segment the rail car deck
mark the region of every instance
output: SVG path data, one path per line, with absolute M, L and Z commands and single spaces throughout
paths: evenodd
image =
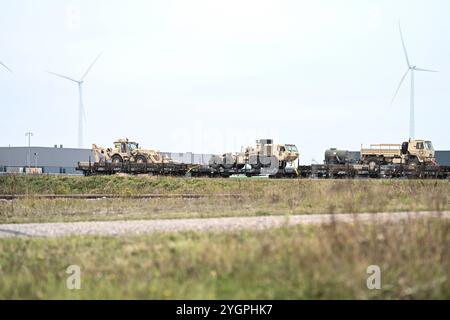
M 153 164 L 139 163 L 132 163 L 116 164 L 109 162 L 79 162 L 77 169 L 87 175 L 125 173 L 134 174 L 165 175 L 195 177 L 229 177 L 233 175 L 258 176 L 264 175 L 273 178 L 426 178 L 445 179 L 450 178 L 450 166 L 440 166 L 436 165 L 422 166 L 410 166 L 397 164 L 385 165 L 379 165 L 372 167 L 362 164 L 347 164 L 343 165 L 325 164 L 317 164 L 302 166 L 297 167 L 299 168 L 290 167 L 280 170 L 271 171 L 265 168 L 257 169 L 252 169 L 245 167 L 241 169 L 236 168 L 226 169 L 221 167 L 217 169 L 212 168 L 207 165 L 201 165 L 178 163 Z
M 356 178 L 360 177 L 377 178 L 426 178 L 445 179 L 450 177 L 450 166 L 445 166 L 431 165 L 425 166 L 421 165 L 417 166 L 411 166 L 398 164 L 378 165 L 372 168 L 368 165 L 360 164 L 330 165 L 314 165 L 308 166 L 304 166 L 301 171 L 303 176 L 318 178 Z

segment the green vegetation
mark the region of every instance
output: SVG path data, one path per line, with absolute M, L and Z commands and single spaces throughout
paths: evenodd
M 140 298 L 168 298 L 271 299 L 338 298 L 450 299 L 450 221 L 429 219 L 405 221 L 401 223 L 372 225 L 362 224 L 333 224 L 328 226 L 290 227 L 257 232 L 156 234 L 150 236 L 128 237 L 72 237 L 52 239 L 4 239 L 0 241 L 0 299 L 21 298 Z M 74 264 L 81 266 L 81 290 L 66 290 L 66 267 Z M 367 277 L 366 270 L 369 265 L 380 265 L 382 290 L 368 290 L 366 286 Z
M 407 196 L 412 193 L 419 195 L 427 190 L 450 193 L 450 181 L 442 180 L 374 180 L 366 179 L 344 180 L 279 179 L 267 179 L 247 178 L 241 179 L 164 177 L 166 176 L 128 175 L 96 176 L 85 177 L 81 176 L 29 176 L 8 175 L 0 177 L 0 194 L 115 194 L 123 196 L 137 194 L 186 194 L 193 193 L 208 194 L 241 193 L 251 195 L 257 198 L 262 195 L 276 197 L 285 193 L 296 193 L 323 192 L 318 196 L 339 196 L 348 192 L 356 193 L 357 197 L 371 197 L 381 191 L 394 194 L 394 196 Z
M 427 298 L 450 299 L 450 221 L 429 219 L 378 225 L 358 224 L 334 224 L 327 226 L 299 226 L 260 231 L 244 231 L 224 233 L 199 233 L 159 234 L 131 237 L 80 237 L 17 239 L 0 239 L 0 299 L 13 298 L 243 298 L 278 299 L 317 298 Z M 183 218 L 230 216 L 280 215 L 347 212 L 437 211 L 450 210 L 450 181 L 420 180 L 284 180 L 262 179 L 198 179 L 118 175 L 88 177 L 0 176 L 0 194 L 27 194 L 24 198 L 11 201 L 0 201 L 0 223 L 126 219 Z M 121 198 L 88 200 L 78 199 L 38 199 L 35 194 L 93 194 L 118 194 Z M 66 268 L 73 264 L 81 265 L 83 289 L 71 291 L 65 288 Z M 368 290 L 366 286 L 366 267 L 375 264 L 382 269 L 382 290 Z M 134 199 L 126 196 L 147 193 L 172 194 L 192 193 L 213 195 L 197 199 L 166 198 Z M 239 197 L 220 197 L 216 194 L 238 194 Z
M 195 178 L 193 179 L 188 178 L 140 175 L 139 176 L 125 175 L 101 176 L 92 176 L 88 177 L 80 176 L 25 176 L 9 175 L 7 176 L 0 176 L 0 194 L 114 194 L 126 196 L 126 195 L 156 193 L 170 194 L 177 193 L 224 193 L 232 191 L 239 191 L 239 182 L 222 179 Z
M 131 176 L 62 177 L 44 176 L 28 177 L 24 176 L 0 177 L 0 193 L 5 194 L 17 193 L 30 195 L 24 198 L 11 201 L 0 201 L 0 223 L 40 222 L 47 221 L 111 220 L 124 219 L 187 218 L 231 216 L 248 216 L 278 214 L 342 213 L 415 211 L 435 211 L 450 210 L 450 181 L 424 180 L 285 180 L 263 179 L 196 179 L 165 177 Z M 89 200 L 75 199 L 38 199 L 32 194 L 53 193 L 60 194 L 63 189 L 65 193 L 106 193 L 123 194 L 122 198 Z M 219 194 L 238 194 L 240 197 L 209 197 L 197 199 L 162 198 L 158 199 L 128 199 L 126 195 L 145 193 L 176 194 L 184 193 Z

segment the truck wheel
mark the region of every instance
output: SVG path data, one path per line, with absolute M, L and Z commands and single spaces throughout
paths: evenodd
M 232 169 L 234 165 L 234 161 L 232 157 L 224 156 L 222 162 L 222 167 L 225 169 Z
M 147 161 L 146 157 L 143 155 L 137 155 L 135 159 L 136 159 L 136 163 L 141 164 L 145 164 Z
M 225 163 L 221 165 L 223 166 L 222 167 L 225 169 L 232 169 L 233 168 L 233 164 Z
M 113 155 L 111 159 L 111 161 L 112 163 L 117 165 L 120 164 L 120 166 L 123 162 L 123 160 L 121 156 L 119 155 Z
M 258 155 L 251 155 L 249 158 L 249 162 L 252 168 L 255 169 L 260 169 L 262 166 L 261 161 L 260 163 Z
M 378 161 L 374 159 L 369 159 L 367 163 L 368 163 L 369 169 L 370 172 L 374 172 L 375 171 L 378 164 Z
M 408 161 L 408 165 L 414 168 L 415 169 L 419 166 L 419 162 L 417 158 L 414 158 Z
M 209 167 L 211 167 L 213 169 L 218 170 L 216 169 L 220 168 L 221 162 L 222 164 L 222 160 L 221 158 L 217 156 L 213 156 L 209 161 Z

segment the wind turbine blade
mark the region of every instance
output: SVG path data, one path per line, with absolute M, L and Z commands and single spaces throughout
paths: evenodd
M 3 63 L 0 61 L 0 65 L 1 65 L 5 68 L 10 72 L 12 72 L 12 70 Z
M 101 52 L 95 59 L 86 71 L 82 77 L 80 81 L 83 81 L 84 79 L 87 75 L 93 66 L 100 57 L 101 56 L 103 52 Z
M 411 66 L 408 56 L 405 44 L 403 37 L 400 21 L 399 24 L 399 30 L 402 44 L 406 60 L 408 67 L 409 68 L 411 68 Z
M 62 78 L 72 81 L 79 83 L 77 82 L 80 82 L 72 78 L 56 73 L 50 71 L 45 71 L 48 73 Z
M 414 68 L 414 70 L 418 71 L 431 72 L 438 72 L 438 71 L 427 69 L 418 68 Z
M 406 72 L 401 79 L 400 83 L 399 84 L 391 101 L 390 105 L 392 106 L 393 103 L 401 87 L 401 86 L 407 75 L 410 70 L 409 67 Z

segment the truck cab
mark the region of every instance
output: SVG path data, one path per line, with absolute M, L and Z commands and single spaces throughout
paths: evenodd
M 272 157 L 272 156 L 276 157 L 279 163 L 279 168 L 284 168 L 287 164 L 292 162 L 298 159 L 299 153 L 297 147 L 293 144 L 273 144 L 273 139 L 261 139 L 256 141 L 256 145 L 255 149 L 249 151 L 249 157 L 254 153 L 260 155 Z
M 277 144 L 278 157 L 280 161 L 292 162 L 293 161 L 297 160 L 299 156 L 299 152 L 296 146 L 292 144 L 279 144 L 278 146 Z
M 412 139 L 402 144 L 402 155 L 408 155 L 409 157 L 413 157 L 417 158 L 418 162 L 421 163 L 435 162 L 435 151 L 431 141 L 423 140 Z
M 128 141 L 128 139 L 120 139 L 114 142 L 114 148 L 116 153 L 120 154 L 123 158 L 131 156 L 134 150 L 138 150 L 139 148 L 139 144 L 135 142 Z

